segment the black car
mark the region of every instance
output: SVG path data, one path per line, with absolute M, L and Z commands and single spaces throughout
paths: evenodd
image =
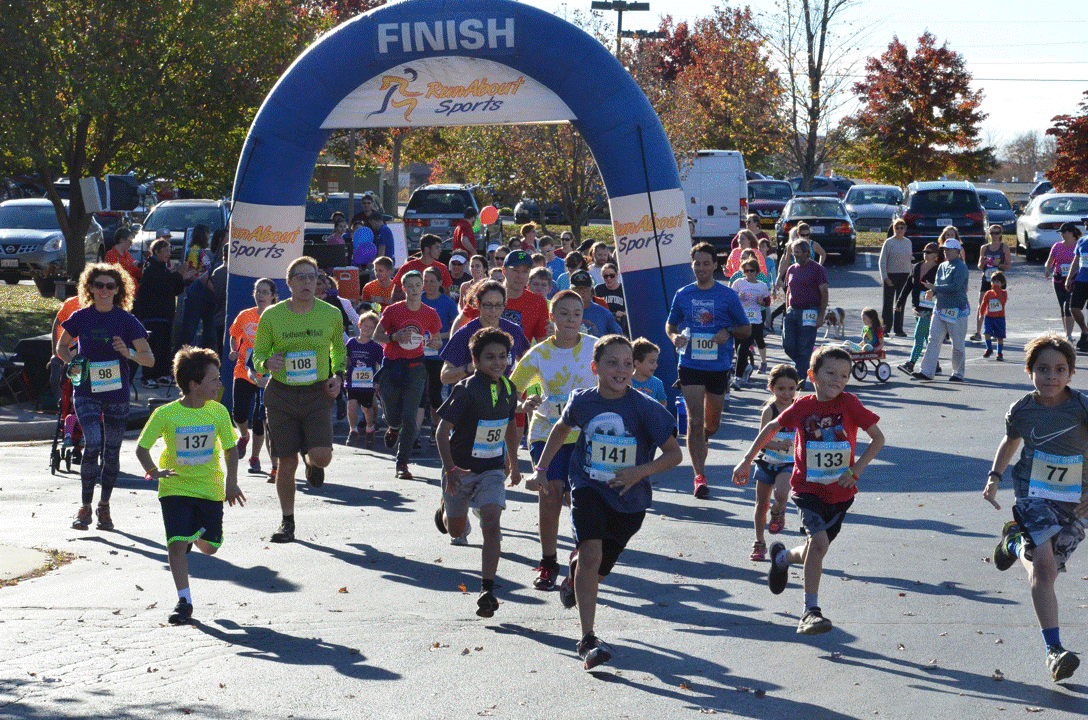
M 803 191 L 803 178 L 798 176 L 790 179 L 789 183 L 794 191 L 795 195 L 826 196 L 843 199 L 848 191 L 855 183 L 847 178 L 837 177 L 813 176 L 809 191 Z
M 913 252 L 920 253 L 925 244 L 936 241 L 946 226 L 955 226 L 964 247 L 965 259 L 969 263 L 976 259 L 981 246 L 988 241 L 986 214 L 974 185 L 966 181 L 930 181 L 909 183 L 903 203 L 897 212 L 897 218 L 901 218 L 907 223 L 906 236 L 911 239 Z
M 776 226 L 779 256 L 783 255 L 790 231 L 801 222 L 807 223 L 811 229 L 811 239 L 817 242 L 828 254 L 838 254 L 844 263 L 853 265 L 856 255 L 856 232 L 848 212 L 840 199 L 829 197 L 795 197 L 787 203 Z
M 1012 206 L 1006 195 L 1001 190 L 977 189 L 980 200 L 986 212 L 988 224 L 1001 224 L 1004 232 L 1010 235 L 1016 235 L 1016 215 Z

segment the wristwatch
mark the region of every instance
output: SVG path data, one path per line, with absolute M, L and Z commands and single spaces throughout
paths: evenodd
M 132 347 L 128 347 L 127 352 L 129 359 L 133 359 L 137 353 L 137 351 Z

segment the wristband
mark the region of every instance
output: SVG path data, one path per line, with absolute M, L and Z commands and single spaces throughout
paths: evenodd
M 536 472 L 543 473 L 547 474 L 548 468 L 544 466 L 536 466 L 535 468 Z
M 134 358 L 137 353 L 136 351 L 133 347 L 129 347 L 127 348 L 127 352 L 129 359 L 130 359 Z
M 152 482 L 156 481 L 151 477 L 151 473 L 147 472 L 144 477 L 145 481 Z
M 851 475 L 855 481 L 859 481 L 859 477 L 856 473 L 854 469 L 851 467 L 852 468 L 848 468 Z
M 1003 475 L 994 470 L 991 470 L 988 474 L 988 478 L 991 477 L 996 477 L 999 482 L 1003 477 Z

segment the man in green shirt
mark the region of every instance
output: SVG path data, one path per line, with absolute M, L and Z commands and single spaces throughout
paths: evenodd
M 278 464 L 276 484 L 283 516 L 282 524 L 271 538 L 272 542 L 291 542 L 294 538 L 295 474 L 300 453 L 305 457 L 307 482 L 319 488 L 324 482 L 324 468 L 330 464 L 332 456 L 332 405 L 342 386 L 346 356 L 341 313 L 327 303 L 314 301 L 318 270 L 315 259 L 304 256 L 291 263 L 286 274 L 291 297 L 266 310 L 261 317 L 254 342 L 253 365 L 258 373 L 271 375 L 264 397 L 272 450 Z

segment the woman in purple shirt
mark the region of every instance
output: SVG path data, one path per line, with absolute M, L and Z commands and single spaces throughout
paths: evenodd
M 785 271 L 785 282 L 788 310 L 783 321 L 783 349 L 793 362 L 803 383 L 807 375 L 811 355 L 815 345 L 817 330 L 824 322 L 828 299 L 828 279 L 824 267 L 811 259 L 812 248 L 808 241 L 800 240 L 790 245 L 794 262 Z
M 119 457 L 129 412 L 130 360 L 149 368 L 154 365 L 154 357 L 147 340 L 147 332 L 130 311 L 135 291 L 130 275 L 118 265 L 94 264 L 86 266 L 78 284 L 84 307 L 71 315 L 62 325 L 63 330 L 57 344 L 56 355 L 67 364 L 73 360 L 69 347 L 76 338 L 81 367 L 80 380 L 75 384 L 74 406 L 86 443 L 81 465 L 82 501 L 72 527 L 87 531 L 92 517 L 91 506 L 96 482 L 101 482 L 101 493 L 97 513 L 97 529 L 113 530 L 109 502 L 119 469 Z

